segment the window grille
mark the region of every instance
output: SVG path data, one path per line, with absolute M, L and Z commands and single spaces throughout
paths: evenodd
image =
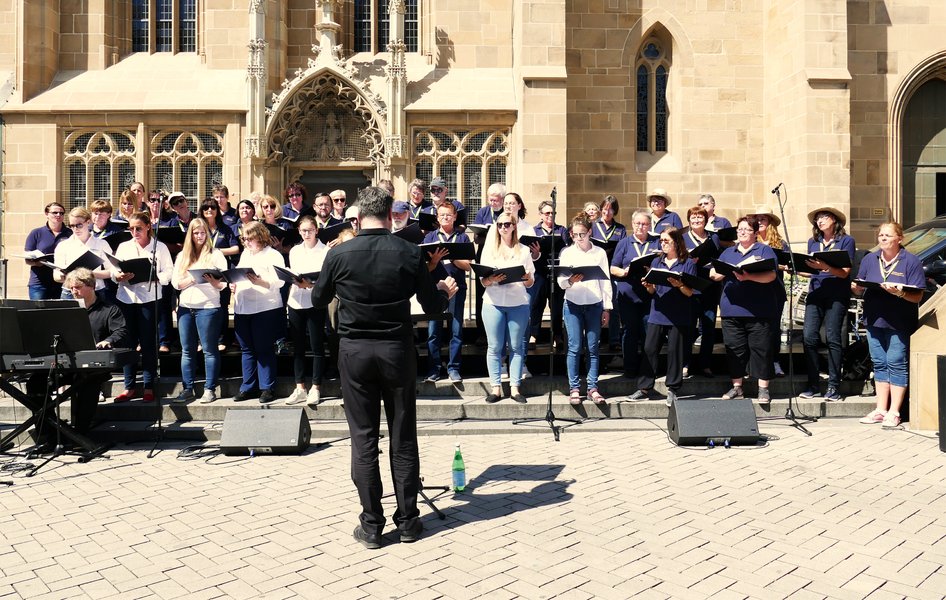
M 153 134 L 151 144 L 152 186 L 169 193 L 175 191 L 184 193 L 192 210 L 196 210 L 203 198 L 212 195 L 213 186 L 222 182 L 223 148 L 223 132 L 207 129 L 192 131 L 174 130 L 158 131 Z
M 133 0 L 131 24 L 132 40 L 132 52 L 147 52 L 152 50 L 156 52 L 197 52 L 197 0 Z
M 386 52 L 390 37 L 390 20 L 388 0 L 354 0 L 353 23 L 353 31 L 354 35 L 353 48 L 354 52 L 372 52 L 377 53 Z M 420 17 L 418 0 L 405 0 L 404 30 L 406 51 L 411 52 L 417 52 L 419 45 L 419 29 Z
M 120 192 L 135 180 L 135 132 L 130 130 L 65 130 L 63 144 L 63 172 L 62 201 L 69 209 L 79 206 L 86 206 L 92 201 L 100 199 L 108 200 L 116 207 Z
M 441 177 L 445 179 L 448 189 L 448 198 L 457 200 L 474 211 L 484 204 L 486 190 L 491 183 L 502 183 L 506 181 L 506 169 L 509 157 L 508 130 L 479 130 L 415 129 L 413 146 L 415 153 L 414 168 L 415 176 L 429 182 L 434 177 Z

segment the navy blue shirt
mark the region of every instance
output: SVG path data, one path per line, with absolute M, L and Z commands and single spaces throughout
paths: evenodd
M 310 206 L 303 205 L 300 211 L 296 211 L 291 205 L 287 204 L 282 208 L 283 217 L 290 221 L 294 226 L 298 226 L 298 219 L 302 216 L 311 215 L 309 216 L 314 216 L 315 212 Z
M 237 212 L 234 206 L 228 204 L 228 209 L 225 211 L 220 211 L 220 220 L 231 229 L 235 227 L 239 220 Z
M 683 226 L 680 216 L 671 211 L 667 210 L 660 219 L 656 219 L 652 212 L 651 215 L 652 226 L 651 228 L 652 232 L 659 234 L 665 229 L 672 226 L 682 230 Z
M 825 272 L 819 272 L 811 276 L 809 291 L 806 302 L 812 304 L 830 303 L 836 301 L 841 301 L 845 304 L 849 302 L 851 293 L 849 277 L 841 278 Z M 846 235 L 834 237 L 830 244 L 824 244 L 821 239 L 809 238 L 807 248 L 808 255 L 820 251 L 837 250 L 843 250 L 847 251 L 853 265 L 855 249 L 855 242 L 853 237 Z
M 477 212 L 474 219 L 474 224 L 487 225 L 493 224 L 498 217 L 504 212 L 502 207 L 495 211 L 493 211 L 491 206 L 487 204 L 486 206 L 480 208 Z
M 611 263 L 611 267 L 627 268 L 631 261 L 639 257 L 658 250 L 658 241 L 649 239 L 642 243 L 632 235 L 621 240 L 616 247 Z M 643 274 L 630 273 L 628 280 L 617 279 L 617 291 L 619 300 L 628 300 L 635 303 L 650 302 L 650 295 L 639 281 Z
M 564 248 L 571 244 L 571 238 L 568 229 L 562 225 L 554 224 L 551 231 L 546 230 L 541 223 L 533 228 L 536 236 L 541 238 L 548 235 L 555 235 L 559 237 L 555 242 L 555 256 L 557 257 Z M 550 253 L 543 250 L 538 259 L 534 263 L 536 267 L 535 277 L 544 277 L 547 273 L 547 269 Z
M 694 311 L 696 291 L 694 289 L 694 296 L 688 297 L 680 289 L 667 285 L 657 285 L 648 319 L 648 324 L 666 325 L 680 327 L 689 327 L 693 325 L 695 313 Z M 668 266 L 665 256 L 661 254 L 651 264 L 651 268 L 669 270 L 675 272 L 696 275 L 696 266 L 689 260 L 677 260 L 672 266 Z
M 876 289 L 867 289 L 864 298 L 864 318 L 867 326 L 871 327 L 891 329 L 911 335 L 917 329 L 918 311 L 918 304 L 897 297 L 884 290 Z M 921 262 L 915 255 L 901 248 L 897 257 L 886 267 L 882 265 L 880 249 L 866 255 L 861 261 L 857 279 L 880 283 L 887 282 L 925 288 L 925 277 Z
M 719 305 L 721 317 L 740 317 L 762 319 L 774 319 L 780 317 L 779 310 L 781 305 L 776 294 L 775 282 L 769 283 L 761 283 L 750 281 L 739 281 L 733 276 L 727 276 L 723 283 L 723 290 Z M 751 257 L 757 257 L 761 259 L 776 259 L 775 253 L 771 248 L 757 241 L 745 255 L 738 251 L 738 245 L 728 248 L 721 253 L 719 260 L 732 264 L 738 264 Z
M 731 222 L 727 219 L 718 215 L 714 214 L 706 225 L 706 230 L 709 231 L 719 231 L 717 230 L 728 228 L 732 226 Z
M 25 251 L 39 250 L 45 254 L 53 254 L 57 245 L 72 235 L 72 230 L 64 224 L 58 234 L 53 233 L 47 224 L 34 229 L 28 234 L 25 243 Z M 53 269 L 43 266 L 32 266 L 28 285 L 42 285 L 48 287 L 61 286 L 53 281 Z
M 418 215 L 423 212 L 430 212 L 426 209 L 428 209 L 432 206 L 432 202 L 425 200 L 423 200 L 419 206 L 416 206 L 409 202 L 408 201 L 409 211 L 409 218 L 415 220 L 419 219 Z
M 239 247 L 238 237 L 230 227 L 225 225 L 219 225 L 217 230 L 209 234 L 215 248 L 221 249 L 225 249 L 233 247 Z M 235 266 L 234 260 L 239 258 L 239 253 L 234 255 L 226 256 L 229 266 Z
M 467 289 L 466 276 L 467 272 L 451 264 L 445 265 L 442 260 L 431 273 L 431 277 L 435 283 L 443 280 L 448 276 L 453 277 L 457 284 L 459 294 Z M 423 243 L 467 243 L 471 242 L 468 236 L 464 233 L 459 232 L 455 229 L 453 233 L 448 235 L 441 230 L 430 232 L 424 238 Z M 425 259 L 429 259 L 429 253 L 425 250 Z M 450 260 L 448 256 L 445 260 Z

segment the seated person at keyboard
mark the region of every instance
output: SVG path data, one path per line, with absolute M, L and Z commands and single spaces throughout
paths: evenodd
M 72 293 L 74 297 L 86 310 L 91 324 L 93 339 L 99 349 L 119 348 L 127 345 L 127 332 L 124 318 L 120 310 L 114 305 L 103 302 L 95 293 L 95 278 L 88 269 L 80 268 L 68 273 L 65 279 L 64 288 Z M 71 422 L 74 429 L 82 434 L 87 433 L 91 426 L 103 384 L 111 378 L 110 372 L 102 372 L 86 376 L 77 386 L 76 393 L 71 400 Z M 46 387 L 51 384 L 49 375 L 45 370 L 33 374 L 27 382 L 27 392 L 33 396 L 42 396 L 46 394 Z M 48 438 L 55 433 L 48 431 L 39 431 L 37 435 L 37 446 L 43 446 L 52 441 Z M 69 385 L 75 381 L 76 373 L 66 373 L 60 381 L 60 385 Z

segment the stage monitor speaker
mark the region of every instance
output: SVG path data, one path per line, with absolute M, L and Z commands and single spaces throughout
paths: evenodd
M 227 409 L 220 444 L 221 451 L 227 456 L 254 454 L 300 454 L 309 447 L 311 435 L 311 430 L 304 408 L 259 408 L 257 409 Z
M 754 408 L 751 400 L 747 399 L 738 400 L 704 399 L 678 400 L 670 408 L 667 422 L 668 432 L 671 439 L 677 446 L 707 446 L 711 441 L 716 445 L 754 445 L 759 442 L 760 436 Z

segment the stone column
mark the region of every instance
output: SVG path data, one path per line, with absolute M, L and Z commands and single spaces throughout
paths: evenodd
M 390 54 L 386 77 L 387 81 L 387 128 L 385 140 L 386 161 L 391 178 L 409 181 L 410 157 L 405 108 L 407 93 L 405 28 L 404 19 L 406 10 L 404 0 L 389 0 L 390 31 L 389 42 L 387 49 Z

